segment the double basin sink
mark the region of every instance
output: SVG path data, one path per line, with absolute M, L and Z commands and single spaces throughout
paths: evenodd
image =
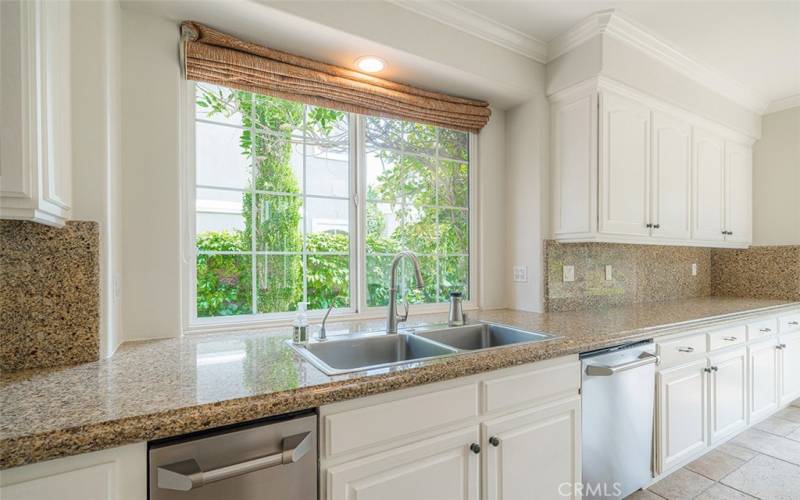
M 550 340 L 556 337 L 547 334 L 526 331 L 507 326 L 490 323 L 478 323 L 458 327 L 434 326 L 416 328 L 407 332 L 388 335 L 384 332 L 376 332 L 343 336 L 322 341 L 315 340 L 305 345 L 290 344 L 299 354 L 313 365 L 328 375 L 335 375 L 358 371 L 365 371 L 385 368 L 397 365 L 456 355 L 460 353 L 516 344 Z

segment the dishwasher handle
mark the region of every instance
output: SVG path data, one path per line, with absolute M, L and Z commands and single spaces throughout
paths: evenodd
M 284 438 L 282 442 L 282 452 L 207 471 L 203 471 L 195 459 L 190 459 L 158 467 L 157 472 L 157 488 L 181 491 L 189 491 L 210 483 L 215 482 L 283 464 L 290 464 L 298 461 L 310 450 L 312 440 L 310 431 Z
M 658 364 L 659 360 L 659 357 L 653 354 L 644 351 L 636 360 L 616 365 L 609 366 L 601 365 L 588 365 L 586 368 L 586 375 L 591 376 L 610 376 L 615 374 L 621 372 L 652 364 Z

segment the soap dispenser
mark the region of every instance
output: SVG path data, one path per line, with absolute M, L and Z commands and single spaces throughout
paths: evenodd
M 293 336 L 292 340 L 294 344 L 299 344 L 303 345 L 308 343 L 308 333 L 309 327 L 306 312 L 307 302 L 298 302 L 297 307 L 297 316 L 293 323 Z

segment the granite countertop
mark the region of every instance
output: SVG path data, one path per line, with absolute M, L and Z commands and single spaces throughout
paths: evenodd
M 545 342 L 511 346 L 390 368 L 329 377 L 298 356 L 285 341 L 291 336 L 287 328 L 185 336 L 181 338 L 124 343 L 113 357 L 76 366 L 11 373 L 0 375 L 0 469 L 220 426 L 315 407 L 335 402 L 600 348 L 629 340 L 667 334 L 682 323 L 725 319 L 793 304 L 775 300 L 712 297 L 596 310 L 539 314 L 508 310 L 471 312 L 471 320 L 491 321 L 556 335 L 562 338 Z M 330 324 L 329 335 L 382 329 L 382 320 Z M 413 316 L 409 326 L 443 322 L 445 314 Z

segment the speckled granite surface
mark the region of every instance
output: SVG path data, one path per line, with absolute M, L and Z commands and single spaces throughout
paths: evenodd
M 789 246 L 755 246 L 745 250 L 727 249 L 714 249 L 711 255 L 713 272 L 712 277 L 712 294 L 724 296 L 755 297 L 800 301 L 800 244 Z
M 303 360 L 283 341 L 291 336 L 286 328 L 251 332 L 206 335 L 124 344 L 112 358 L 61 369 L 48 369 L 4 374 L 0 380 L 0 469 L 9 467 L 183 433 L 314 407 L 335 402 L 590 350 L 637 338 L 645 338 L 669 332 L 678 323 L 726 319 L 735 315 L 785 306 L 786 301 L 715 298 L 696 299 L 598 310 L 540 314 L 503 310 L 470 313 L 473 319 L 497 322 L 563 336 L 547 342 L 510 346 L 372 372 L 328 377 Z M 383 320 L 349 323 L 332 323 L 328 335 L 380 329 Z M 441 323 L 446 315 L 414 316 L 411 325 Z
M 74 221 L 60 228 L 24 221 L 0 220 L 0 340 L 0 370 L 5 371 L 76 364 L 99 359 L 99 231 L 97 222 Z
M 609 243 L 561 243 L 549 240 L 545 242 L 545 308 L 549 311 L 563 311 L 699 297 L 711 295 L 711 248 L 623 244 Z M 575 282 L 563 282 L 563 265 L 575 265 Z M 613 265 L 613 280 L 605 280 L 605 265 Z M 692 263 L 698 263 L 698 274 L 692 277 L 691 270 Z

